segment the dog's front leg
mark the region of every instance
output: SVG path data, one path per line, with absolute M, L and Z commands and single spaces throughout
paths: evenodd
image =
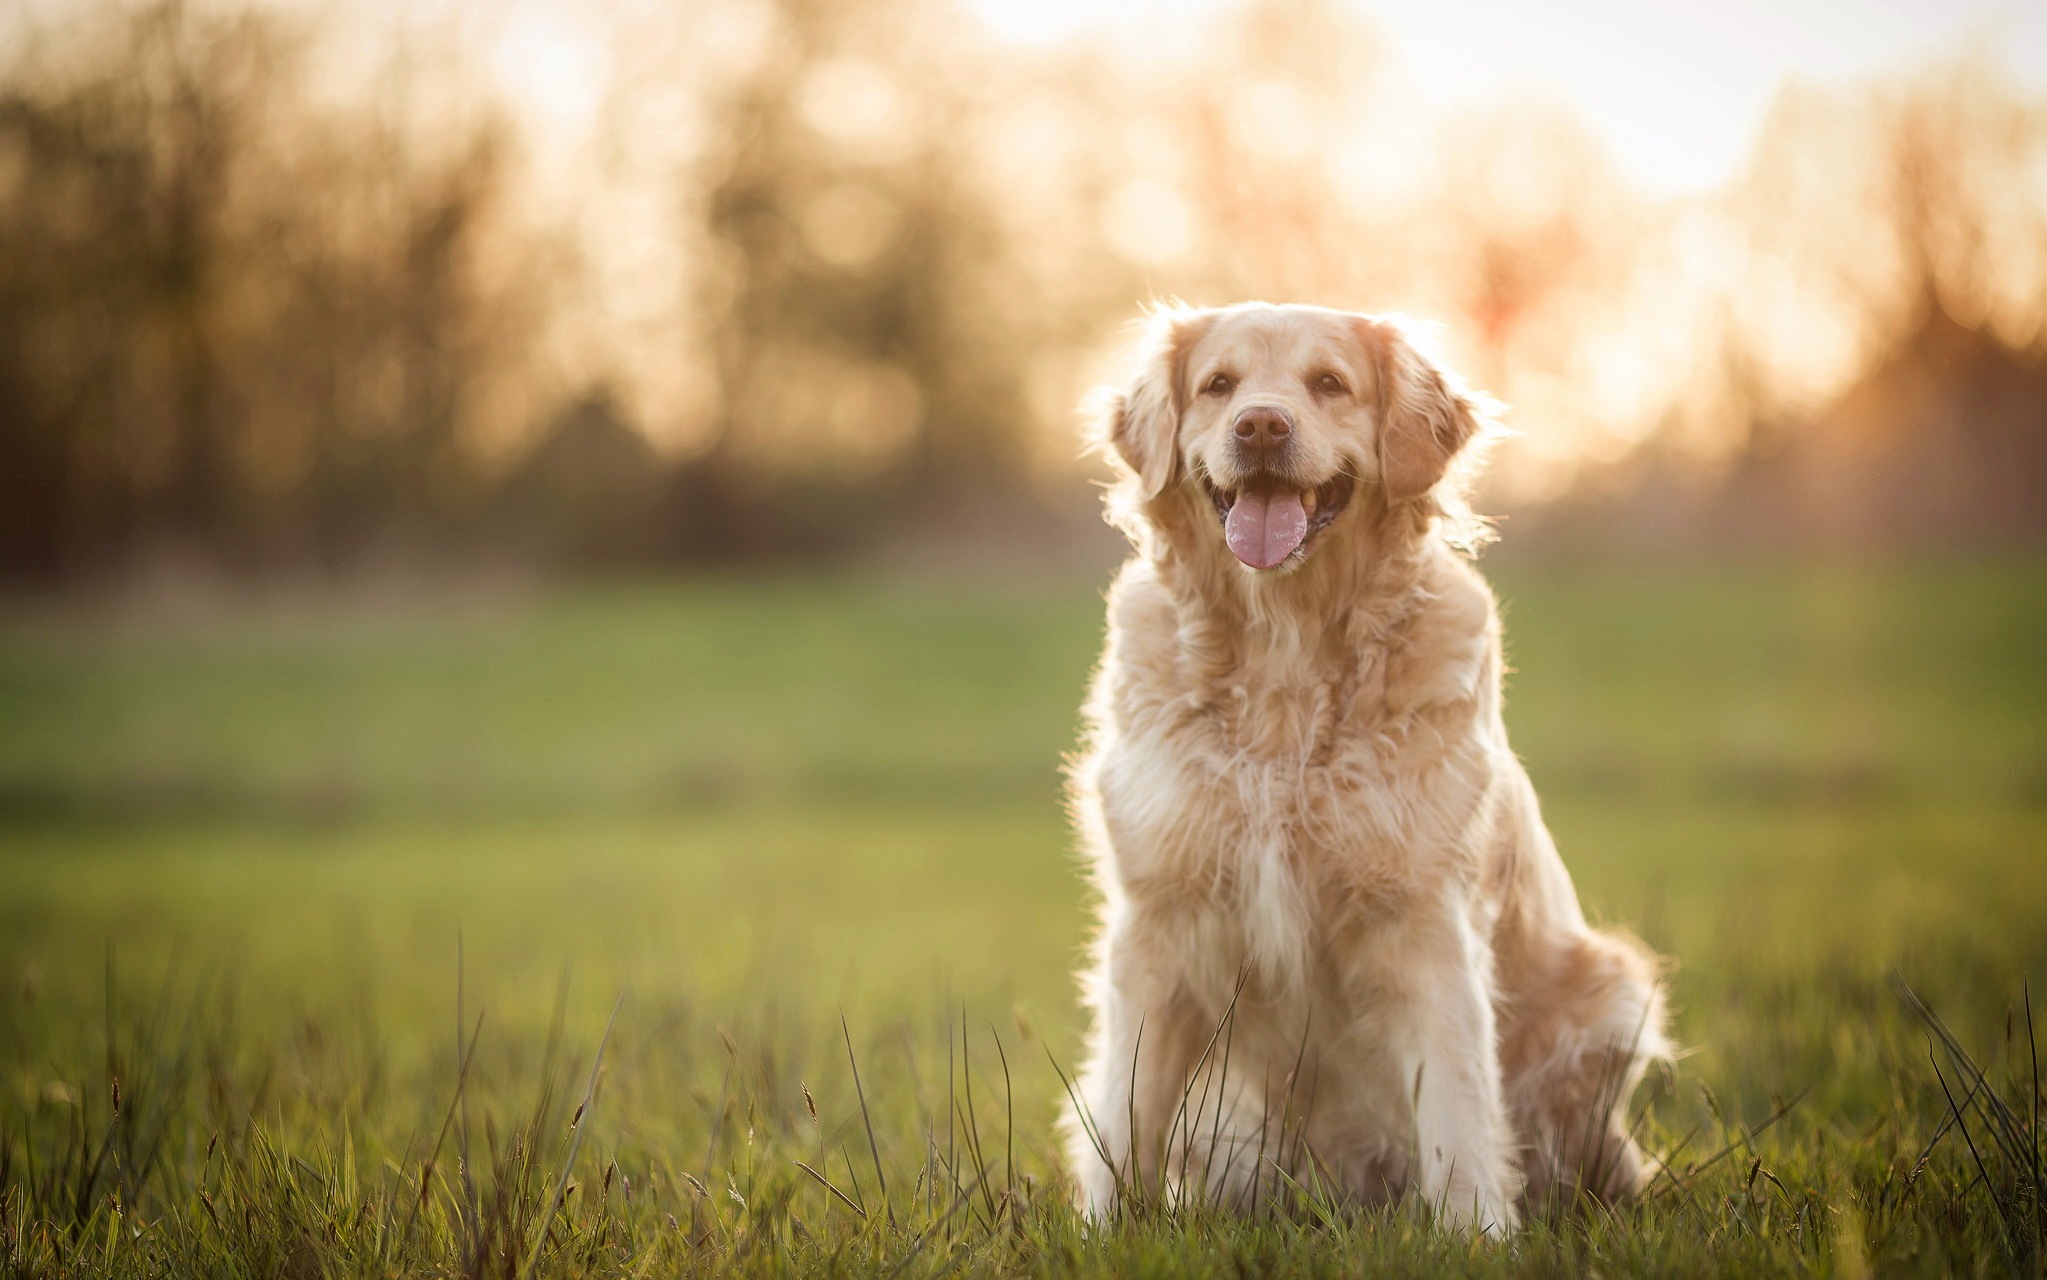
M 1462 1231 L 1499 1235 L 1515 1228 L 1516 1171 L 1511 1155 L 1511 1131 L 1505 1109 L 1492 999 L 1491 954 L 1460 904 L 1446 903 L 1441 910 L 1401 931 L 1397 945 L 1403 974 L 1397 1037 L 1409 1087 L 1414 1090 L 1417 1189 L 1446 1223 Z
M 1106 1216 L 1128 1197 L 1156 1196 L 1162 1189 L 1169 1131 L 1181 1108 L 1183 1088 L 1191 1065 L 1188 1046 L 1190 1020 L 1173 980 L 1173 965 L 1158 953 L 1162 936 L 1156 922 L 1140 922 L 1124 903 L 1107 920 L 1088 983 L 1095 1019 L 1086 1063 L 1076 1086 L 1078 1107 L 1067 1116 L 1069 1164 L 1076 1175 L 1079 1207 L 1092 1219 Z

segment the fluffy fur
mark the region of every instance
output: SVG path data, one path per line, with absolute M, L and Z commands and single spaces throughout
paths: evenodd
M 1071 801 L 1100 896 L 1100 928 L 1083 988 L 1094 1022 L 1066 1138 L 1080 1206 L 1097 1217 L 1138 1198 L 1204 1196 L 1245 1208 L 1317 1183 L 1361 1205 L 1416 1193 L 1456 1228 L 1502 1233 L 1539 1206 L 1635 1193 L 1651 1165 L 1625 1130 L 1626 1104 L 1649 1062 L 1667 1053 L 1657 959 L 1631 936 L 1588 926 L 1501 719 L 1501 631 L 1493 597 L 1468 560 L 1477 526 L 1463 503 L 1463 477 L 1491 431 L 1490 404 L 1428 358 L 1396 320 L 1302 307 L 1250 304 L 1221 310 L 1167 309 L 1151 317 L 1142 368 L 1129 388 L 1099 393 L 1098 430 L 1121 475 L 1109 511 L 1137 548 L 1109 593 L 1107 646 L 1086 707 L 1087 741 L 1071 773 Z M 1260 572 L 1238 562 L 1225 543 L 1221 514 L 1240 485 L 1261 484 L 1232 429 L 1247 406 L 1277 406 L 1294 424 L 1279 473 L 1340 511 L 1282 566 Z

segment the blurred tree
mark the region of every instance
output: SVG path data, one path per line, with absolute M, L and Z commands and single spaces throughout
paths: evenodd
M 677 499 L 678 550 L 694 559 L 858 543 L 858 524 L 889 526 L 927 518 L 968 491 L 1014 484 L 1027 431 L 1017 289 L 1003 282 L 1004 248 L 984 196 L 962 178 L 966 128 L 974 104 L 935 30 L 959 20 L 938 5 L 909 0 L 774 0 L 775 47 L 710 105 L 710 146 L 684 180 L 701 195 L 703 252 L 718 267 L 705 300 L 717 405 L 704 447 L 680 468 Z
M 1509 476 L 1547 499 L 1605 466 L 1605 491 L 1666 471 L 1639 491 L 1676 536 L 1719 539 L 1769 492 L 1803 510 L 1908 509 L 1900 467 L 1960 496 L 1906 528 L 2042 528 L 2035 391 L 2047 326 L 2047 110 L 1969 64 L 1904 84 L 1786 94 L 1740 181 L 1698 199 L 1651 199 L 1608 161 L 1585 122 L 1563 106 L 1512 99 L 1442 117 L 1423 111 L 1373 27 L 1339 0 L 1255 0 L 1202 18 L 1155 49 L 1101 42 L 1026 52 L 994 45 L 945 0 L 708 0 L 687 10 L 562 11 L 519 38 L 511 64 L 453 19 L 404 21 L 377 35 L 359 15 L 250 0 L 92 0 L 46 28 L 23 17 L 0 74 L 0 578 L 55 583 L 166 558 L 247 570 L 345 569 L 376 559 L 501 556 L 557 565 L 854 554 L 891 538 L 941 543 L 967 525 L 1039 528 L 1045 475 L 1082 507 L 1068 411 L 1138 301 L 1160 295 L 1213 303 L 1257 296 L 1416 312 L 1447 321 L 1455 360 L 1518 408 Z M 612 44 L 609 62 L 560 58 L 563 34 Z
M 377 118 L 368 105 L 315 108 L 302 79 L 315 32 L 269 12 L 216 12 L 166 0 L 109 14 L 62 41 L 41 31 L 0 97 L 0 147 L 9 175 L 0 226 L 0 485 L 0 573 L 42 579 L 116 567 L 139 554 L 167 552 L 240 568 L 280 561 L 347 561 L 384 540 L 447 535 L 463 514 L 462 490 L 478 467 L 462 434 L 482 380 L 518 375 L 524 308 L 504 294 L 537 295 L 535 279 L 488 282 L 477 258 L 507 178 L 501 127 L 486 115 L 424 149 L 408 122 Z

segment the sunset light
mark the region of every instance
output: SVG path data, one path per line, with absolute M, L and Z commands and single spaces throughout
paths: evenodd
M 0 0 L 0 1278 L 108 1280 L 197 1276 L 931 1280 L 1346 1276 L 2047 1277 L 2047 644 L 2047 0 Z
M 587 408 L 669 467 L 744 467 L 777 483 L 843 483 L 928 466 L 1003 467 L 1055 492 L 1090 475 L 1072 415 L 1090 385 L 1119 375 L 1130 313 L 1145 300 L 1294 299 L 1426 318 L 1453 359 L 1508 407 L 1488 495 L 1506 506 L 1549 504 L 1660 468 L 1705 484 L 1744 457 L 1766 424 L 1824 416 L 1946 319 L 2019 350 L 2047 325 L 2047 6 L 2018 0 L 1685 4 L 1670 0 L 1568 0 L 1541 6 L 1473 0 L 1137 0 L 1107 5 L 1011 0 L 854 0 L 809 10 L 780 0 L 709 0 L 685 10 L 536 0 L 478 8 L 205 0 L 191 24 L 243 2 L 279 15 L 260 55 L 208 32 L 181 55 L 156 34 L 181 22 L 17 22 L 60 56 L 24 59 L 23 82 L 57 85 L 96 56 L 165 68 L 113 83 L 144 97 L 204 51 L 227 119 L 242 111 L 275 134 L 221 174 L 223 233 L 277 241 L 277 254 L 386 289 L 394 307 L 468 298 L 459 343 L 398 357 L 365 335 L 363 377 L 332 382 L 336 404 L 307 412 L 296 381 L 249 396 L 278 406 L 242 445 L 266 484 L 287 487 L 319 458 L 313 422 L 362 414 L 368 438 L 446 395 L 439 431 L 504 475 Z M 309 284 L 302 304 L 251 256 L 225 255 L 216 345 L 275 338 L 269 307 L 333 307 L 331 288 Z M 300 210 L 309 173 L 374 175 Z M 443 392 L 435 379 L 457 349 L 476 366 Z M 379 276 L 356 259 L 387 236 L 395 256 Z M 57 362 L 50 375 L 91 380 L 88 363 Z
M 2047 6 L 2024 0 L 1737 0 L 1710 5 L 1664 0 L 1571 0 L 1542 4 L 1500 3 L 1496 0 L 1345 0 L 1350 8 L 1382 31 L 1407 85 L 1437 109 L 1468 107 L 1526 93 L 1560 96 L 1582 111 L 1630 174 L 1659 191 L 1701 190 L 1726 180 L 1741 163 L 1773 98 L 1787 81 L 1831 81 L 1908 69 L 1934 58 L 1983 52 L 2034 88 L 2047 87 Z M 1111 3 L 1069 3 L 1064 0 L 963 0 L 1000 37 L 1029 45 L 1100 37 L 1172 47 L 1224 5 L 1223 0 L 1121 0 Z

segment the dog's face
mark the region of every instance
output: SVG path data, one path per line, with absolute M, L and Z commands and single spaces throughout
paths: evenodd
M 1360 475 L 1374 475 L 1372 394 L 1378 384 L 1370 355 L 1353 324 L 1334 314 L 1291 310 L 1242 310 L 1220 314 L 1193 343 L 1186 356 L 1184 400 L 1176 441 L 1186 470 L 1216 510 L 1230 550 L 1248 567 L 1265 571 L 1302 556 L 1349 505 Z
M 1453 456 L 1479 428 L 1475 401 L 1414 349 L 1396 323 L 1368 316 L 1308 307 L 1247 304 L 1226 309 L 1167 311 L 1155 318 L 1145 367 L 1129 391 L 1110 395 L 1107 436 L 1112 449 L 1134 476 L 1146 501 L 1192 495 L 1214 510 L 1218 536 L 1241 563 L 1253 571 L 1283 570 L 1301 564 L 1369 488 L 1387 505 L 1424 500 L 1444 477 Z

